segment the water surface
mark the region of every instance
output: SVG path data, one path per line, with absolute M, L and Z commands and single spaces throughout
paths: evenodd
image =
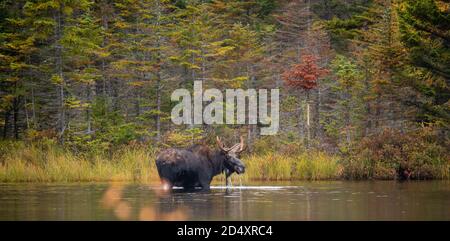
M 185 192 L 179 189 L 167 193 L 157 185 L 126 184 L 122 183 L 30 184 L 0 184 L 0 220 L 450 220 L 450 181 L 397 182 L 393 181 L 315 181 L 313 182 L 270 182 L 248 183 L 228 189 L 222 186 L 213 186 L 211 192 Z

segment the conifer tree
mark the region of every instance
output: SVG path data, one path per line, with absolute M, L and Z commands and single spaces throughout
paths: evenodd
M 412 104 L 420 109 L 418 120 L 422 122 L 433 123 L 449 127 L 450 111 L 449 103 L 450 93 L 449 89 L 450 75 L 450 33 L 450 5 L 447 1 L 435 0 L 413 1 L 405 0 L 400 2 L 399 10 L 400 18 L 401 39 L 408 50 L 408 56 L 412 65 L 416 67 L 409 70 L 407 85 L 413 87 L 423 98 L 419 98 L 408 100 L 408 103 Z

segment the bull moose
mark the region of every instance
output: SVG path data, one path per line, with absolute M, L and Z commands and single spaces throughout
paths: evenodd
M 163 151 L 156 157 L 156 164 L 159 175 L 162 181 L 169 185 L 170 190 L 174 186 L 182 187 L 185 189 L 193 189 L 200 186 L 204 190 L 209 190 L 211 182 L 214 176 L 225 173 L 226 179 L 226 186 L 229 186 L 229 177 L 235 172 L 239 174 L 245 173 L 245 165 L 239 158 L 241 153 L 245 149 L 243 136 L 240 138 L 240 142 L 229 148 L 225 147 L 218 136 L 216 139 L 219 149 L 215 150 L 211 150 L 207 145 L 195 145 L 185 149 L 170 148 Z

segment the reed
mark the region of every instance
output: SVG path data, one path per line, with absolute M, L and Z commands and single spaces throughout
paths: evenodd
M 278 153 L 268 153 L 261 155 L 251 155 L 244 159 L 247 166 L 247 170 L 243 177 L 245 180 L 326 180 L 339 178 L 342 171 L 342 168 L 337 157 L 320 152 L 312 152 L 308 154 L 307 153 L 286 155 Z
M 65 150 L 55 145 L 30 144 L 26 145 L 23 143 L 1 143 L 2 146 L 0 172 L 0 182 L 65 182 L 122 181 L 150 182 L 158 180 L 158 175 L 155 167 L 153 163 L 155 153 L 152 149 L 126 147 L 115 153 L 109 158 L 104 155 L 98 154 L 94 155 L 76 154 Z

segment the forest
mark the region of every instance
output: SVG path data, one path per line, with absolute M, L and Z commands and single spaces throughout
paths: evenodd
M 200 142 L 215 146 L 215 137 L 219 136 L 230 145 L 236 143 L 244 135 L 248 148 L 243 158 L 248 170 L 242 177 L 253 180 L 385 179 L 450 179 L 450 90 L 450 3 L 445 0 L 122 0 L 1 0 L 0 8 L 0 182 L 33 181 L 104 181 L 108 180 L 145 181 L 158 180 L 154 164 L 156 152 L 167 147 L 183 147 Z M 260 135 L 261 124 L 223 125 L 174 125 L 170 118 L 172 108 L 177 104 L 171 100 L 171 93 L 178 88 L 192 89 L 195 81 L 201 81 L 204 88 L 231 89 L 280 89 L 280 121 L 278 134 L 274 136 Z

